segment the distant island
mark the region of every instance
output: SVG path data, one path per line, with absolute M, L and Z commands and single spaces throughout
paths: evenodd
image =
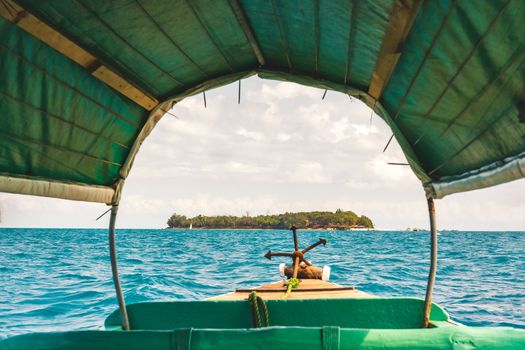
M 174 213 L 169 219 L 167 223 L 169 229 L 184 228 L 213 229 L 288 229 L 293 225 L 301 229 L 316 229 L 339 230 L 362 229 L 372 229 L 374 226 L 370 218 L 363 215 L 359 216 L 351 211 L 345 211 L 338 209 L 334 212 L 322 211 L 287 213 L 275 215 L 241 216 L 208 216 L 200 215 L 190 218 Z

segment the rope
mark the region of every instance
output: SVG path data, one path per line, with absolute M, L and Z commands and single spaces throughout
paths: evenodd
M 252 315 L 252 322 L 254 328 L 265 327 L 269 327 L 269 315 L 268 310 L 266 304 L 262 298 L 258 296 L 254 290 L 249 296 L 249 301 L 251 305 Z
M 283 299 L 287 299 L 291 293 L 293 288 L 294 289 L 297 288 L 300 282 L 300 280 L 296 278 L 291 278 L 285 282 L 285 286 L 287 286 L 287 289 L 285 294 L 283 297 Z

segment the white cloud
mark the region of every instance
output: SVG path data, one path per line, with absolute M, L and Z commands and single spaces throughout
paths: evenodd
M 330 129 L 331 132 L 334 136 L 333 142 L 336 143 L 343 140 L 348 139 L 351 137 L 349 129 L 351 128 L 351 125 L 347 117 L 345 117 L 333 123 L 333 125 Z
M 229 162 L 225 164 L 224 169 L 233 173 L 251 174 L 255 173 L 259 173 L 266 170 L 266 168 L 265 167 L 247 163 L 243 162 L 238 162 L 232 161 L 234 162 Z
M 292 137 L 292 135 L 284 133 L 279 133 L 277 136 L 277 140 L 283 142 L 289 141 Z
M 262 133 L 253 131 L 249 131 L 244 128 L 239 128 L 238 130 L 237 128 L 236 134 L 252 140 L 255 141 L 261 141 L 264 139 L 264 135 Z
M 248 95 L 248 99 L 260 99 L 265 101 L 270 102 L 277 100 L 288 100 L 293 99 L 299 97 L 304 97 L 313 99 L 322 97 L 319 94 L 319 89 L 309 87 L 305 87 L 294 83 L 279 82 L 271 84 L 263 84 L 261 88 L 256 91 L 251 89 Z
M 297 165 L 297 166 L 292 168 L 287 171 L 288 176 L 287 181 L 293 183 L 322 184 L 326 184 L 331 182 L 330 178 L 321 164 L 313 161 L 309 161 Z

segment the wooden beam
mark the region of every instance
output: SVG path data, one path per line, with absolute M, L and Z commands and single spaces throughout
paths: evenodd
M 82 48 L 59 32 L 37 18 L 12 0 L 3 0 L 0 3 L 0 15 L 38 39 L 61 53 L 75 62 L 90 72 L 93 76 L 147 110 L 151 110 L 159 103 L 158 100 L 138 88 L 124 78 L 118 73 L 100 62 L 98 58 Z
M 159 103 L 156 99 L 149 96 L 130 83 L 117 73 L 105 65 L 100 65 L 90 73 L 102 82 L 114 89 L 149 111 L 151 111 Z
M 238 1 L 239 0 L 229 0 L 229 3 L 246 37 L 249 42 L 256 57 L 261 67 L 265 65 L 265 58 L 252 30 L 244 11 Z
M 401 55 L 404 42 L 411 28 L 421 3 L 421 0 L 396 0 L 390 19 L 389 26 L 386 32 L 380 51 L 368 92 L 376 101 L 380 98 Z

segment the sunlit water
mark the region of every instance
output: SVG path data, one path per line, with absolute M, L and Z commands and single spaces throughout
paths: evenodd
M 56 229 L 0 229 L 0 338 L 28 332 L 98 328 L 104 319 L 116 306 L 107 246 L 107 232 L 102 230 Z M 118 250 L 122 283 L 127 303 L 157 300 L 196 300 L 231 291 L 235 288 L 254 286 L 278 280 L 277 266 L 283 259 L 266 260 L 263 255 L 267 250 L 288 251 L 293 247 L 290 231 L 140 230 L 118 230 Z M 435 298 L 458 322 L 475 326 L 512 326 L 525 329 L 525 232 L 442 232 L 439 237 L 439 266 Z M 329 264 L 332 268 L 331 282 L 354 286 L 378 296 L 424 296 L 428 268 L 429 238 L 427 232 L 382 232 L 304 231 L 299 234 L 300 246 L 305 246 L 324 236 L 329 242 L 326 247 L 318 247 L 307 255 L 317 265 Z

